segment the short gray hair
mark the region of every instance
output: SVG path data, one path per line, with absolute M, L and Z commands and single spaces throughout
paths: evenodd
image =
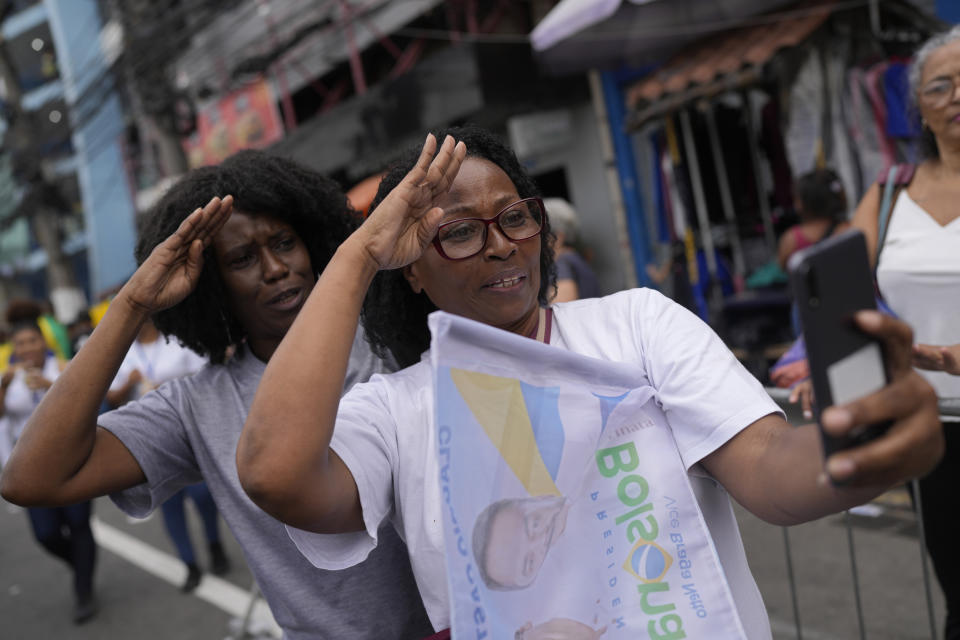
M 922 44 L 915 54 L 909 70 L 908 78 L 911 97 L 915 104 L 919 93 L 923 69 L 930 55 L 936 50 L 944 46 L 960 39 L 960 25 L 956 25 L 947 31 L 936 34 L 931 37 Z
M 566 243 L 571 245 L 577 241 L 580 227 L 578 214 L 571 204 L 566 200 L 562 198 L 544 198 L 543 203 L 550 221 L 550 225 L 554 233 L 560 232 L 564 234 Z

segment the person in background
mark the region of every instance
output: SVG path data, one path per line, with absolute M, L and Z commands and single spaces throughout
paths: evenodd
M 131 400 L 140 398 L 166 381 L 198 372 L 208 362 L 193 351 L 162 335 L 149 318 L 141 327 L 136 339 L 124 359 L 106 397 L 109 408 L 116 408 Z M 230 564 L 221 542 L 217 507 L 207 485 L 202 482 L 187 487 L 173 494 L 161 507 L 165 528 L 181 560 L 186 565 L 187 575 L 181 589 L 185 594 L 193 591 L 200 583 L 202 573 L 198 565 L 188 529 L 185 508 L 185 497 L 190 496 L 201 518 L 210 554 L 210 571 L 215 575 L 224 575 L 230 570 Z
M 114 297 L 90 339 L 50 391 L 30 421 L 0 480 L 0 495 L 17 505 L 65 504 L 106 494 L 130 516 L 144 517 L 182 488 L 205 479 L 222 515 L 244 551 L 250 569 L 286 640 L 423 638 L 430 630 L 402 541 L 388 524 L 381 532 L 381 547 L 358 566 L 335 571 L 318 571 L 297 551 L 282 524 L 258 508 L 244 493 L 237 477 L 236 447 L 247 412 L 266 364 L 297 316 L 320 271 L 358 222 L 335 182 L 296 163 L 258 151 L 240 151 L 219 165 L 192 170 L 171 187 L 146 214 L 135 249 L 139 268 Z M 173 379 L 151 393 L 98 417 L 98 409 L 142 325 L 151 315 L 158 329 L 212 361 L 196 375 Z M 361 332 L 344 345 L 351 353 L 348 378 L 337 382 L 343 389 L 396 365 L 373 357 Z
M 51 311 L 49 303 L 26 298 L 12 299 L 8 304 L 6 313 L 11 317 L 33 319 L 40 329 L 48 349 L 61 361 L 68 361 L 73 354 L 67 328 L 56 320 Z M 4 351 L 0 349 L 0 355 Z
M 39 303 L 41 309 L 41 313 L 36 322 L 40 326 L 48 346 L 61 361 L 68 361 L 73 355 L 67 329 L 64 325 L 57 320 L 53 312 L 52 305 L 47 301 L 43 301 Z
M 6 326 L 0 326 L 0 375 L 8 368 L 13 349 L 12 344 L 9 339 L 9 332 Z
M 576 248 L 580 240 L 578 215 L 569 202 L 561 198 L 547 198 L 543 200 L 555 238 L 555 262 L 557 271 L 556 294 L 552 302 L 565 302 L 582 298 L 593 298 L 601 296 L 601 292 L 598 280 L 592 268 Z
M 88 308 L 80 311 L 74 319 L 67 326 L 67 332 L 72 352 L 76 354 L 86 341 L 93 330 L 93 325 Z
M 7 321 L 12 328 L 11 335 L 13 350 L 12 363 L 0 377 L 0 420 L 6 423 L 5 443 L 0 449 L 0 466 L 6 466 L 10 448 L 20 436 L 28 420 L 53 382 L 60 374 L 63 364 L 47 347 L 42 330 L 36 322 L 40 315 L 17 315 L 29 311 L 22 304 L 8 310 Z M 96 555 L 96 546 L 90 526 L 91 506 L 89 498 L 57 507 L 31 506 L 27 511 L 33 534 L 40 545 L 52 555 L 64 561 L 72 569 L 74 598 L 73 621 L 79 625 L 96 615 L 98 607 L 93 584 Z
M 799 215 L 801 222 L 788 228 L 781 236 L 778 249 L 778 264 L 785 272 L 789 258 L 796 252 L 816 244 L 838 232 L 845 230 L 851 225 L 846 221 L 847 211 L 847 202 L 842 183 L 834 171 L 830 169 L 818 169 L 805 174 L 797 180 L 795 207 Z M 812 385 L 805 381 L 809 376 L 809 368 L 806 358 L 805 343 L 798 338 L 789 349 L 778 358 L 769 373 L 771 382 L 778 387 L 791 389 L 790 403 L 800 402 L 803 416 L 806 420 L 812 418 Z M 797 305 L 792 304 L 790 317 L 793 336 L 800 336 L 802 329 Z
M 847 202 L 843 185 L 837 174 L 832 169 L 817 169 L 803 175 L 797 180 L 795 208 L 800 219 L 799 223 L 788 228 L 780 237 L 778 248 L 778 261 L 782 269 L 786 269 L 789 257 L 795 252 L 815 244 L 828 237 L 849 227 L 847 220 Z
M 865 234 L 871 260 L 875 266 L 879 293 L 890 309 L 914 329 L 914 363 L 942 398 L 960 398 L 960 378 L 945 371 L 943 346 L 954 355 L 960 339 L 960 194 L 960 25 L 935 36 L 919 47 L 909 73 L 911 94 L 923 123 L 922 160 L 911 175 L 907 170 L 902 180 L 885 180 L 898 184 L 885 226 L 880 219 L 883 190 L 878 182 L 869 188 L 856 210 L 851 223 Z M 960 418 L 942 415 L 947 448 L 942 462 L 919 483 L 926 544 L 946 600 L 945 638 L 960 639 L 960 549 L 956 542 L 960 535 L 960 521 L 955 516 L 956 490 L 960 483 Z M 881 225 L 887 230 L 884 236 L 880 234 Z

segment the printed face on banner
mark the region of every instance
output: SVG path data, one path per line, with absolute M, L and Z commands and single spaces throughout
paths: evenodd
M 487 506 L 479 515 L 473 531 L 473 547 L 480 574 L 488 588 L 496 590 L 520 589 L 529 586 L 536 578 L 554 540 L 563 533 L 570 504 L 564 498 L 557 496 L 540 496 L 538 497 L 504 499 Z
M 574 640 L 701 637 L 742 638 L 742 626 L 666 420 L 649 386 L 626 389 L 602 385 L 602 374 L 571 382 L 569 372 L 550 380 L 551 367 L 526 353 L 474 370 L 443 363 L 443 355 L 435 360 L 437 442 L 453 632 L 456 637 Z M 490 375 L 492 369 L 510 375 Z

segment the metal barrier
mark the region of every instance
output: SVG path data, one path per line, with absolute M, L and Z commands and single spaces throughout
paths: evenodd
M 910 488 L 913 494 L 915 517 L 918 528 L 918 540 L 930 636 L 931 640 L 937 640 L 937 622 L 935 617 L 930 572 L 925 548 L 922 512 L 918 482 L 913 479 Z M 863 640 L 867 638 L 865 627 L 856 555 L 850 511 L 846 511 L 843 518 L 845 528 L 851 569 L 859 636 Z M 789 527 L 781 527 L 785 547 L 787 576 L 789 583 L 790 595 L 797 640 L 803 640 L 803 635 L 794 569 L 793 555 L 791 551 Z M 766 391 L 785 413 L 788 421 L 792 424 L 798 425 L 811 421 L 803 418 L 798 405 L 789 403 L 790 390 L 767 387 Z M 952 398 L 939 400 L 939 408 L 941 416 L 960 417 L 960 398 Z

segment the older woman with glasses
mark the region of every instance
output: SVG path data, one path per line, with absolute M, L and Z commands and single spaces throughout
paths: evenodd
M 960 100 L 960 25 L 949 31 L 935 36 L 919 48 L 909 74 L 911 93 L 923 124 L 922 145 L 925 158 L 917 167 L 901 167 L 900 175 L 884 176 L 891 184 L 890 194 L 884 199 L 884 187 L 877 183 L 867 192 L 854 214 L 853 225 L 865 233 L 874 263 L 880 292 L 891 309 L 914 329 L 914 362 L 941 398 L 960 398 L 960 248 Z M 960 533 L 952 514 L 956 503 L 955 490 L 960 482 L 960 418 L 943 416 L 946 452 L 942 463 L 919 483 L 926 542 L 940 583 L 946 595 L 947 611 L 946 638 L 960 638 L 960 552 L 955 541 Z
M 681 453 L 694 469 L 689 472 L 748 638 L 771 637 L 767 615 L 747 566 L 727 492 L 758 516 L 775 523 L 796 523 L 859 504 L 905 478 L 926 472 L 940 457 L 942 437 L 932 390 L 909 366 L 910 332 L 901 322 L 869 312 L 860 318 L 861 327 L 882 339 L 891 354 L 893 383 L 883 392 L 832 411 L 826 425 L 838 434 L 884 418 L 894 422 L 886 438 L 831 457 L 825 473 L 816 425 L 791 428 L 761 388 L 703 322 L 654 291 L 638 289 L 603 298 L 546 306 L 553 283 L 550 231 L 534 186 L 509 149 L 484 130 L 460 129 L 445 138 L 439 152 L 431 135 L 420 153 L 407 156 L 383 179 L 372 215 L 337 251 L 266 369 L 236 453 L 241 484 L 257 504 L 284 522 L 303 553 L 318 566 L 343 567 L 361 560 L 376 544 L 377 524 L 390 516 L 407 541 L 417 583 L 436 630 L 450 626 L 439 488 L 426 469 L 436 468 L 431 368 L 420 356 L 430 346 L 426 315 L 436 308 L 584 355 L 643 366 L 646 378 L 636 383 L 654 386 L 678 442 L 697 443 Z M 356 387 L 340 401 L 338 385 L 361 313 L 374 346 L 391 352 L 406 369 Z M 355 532 L 351 538 L 321 534 Z

